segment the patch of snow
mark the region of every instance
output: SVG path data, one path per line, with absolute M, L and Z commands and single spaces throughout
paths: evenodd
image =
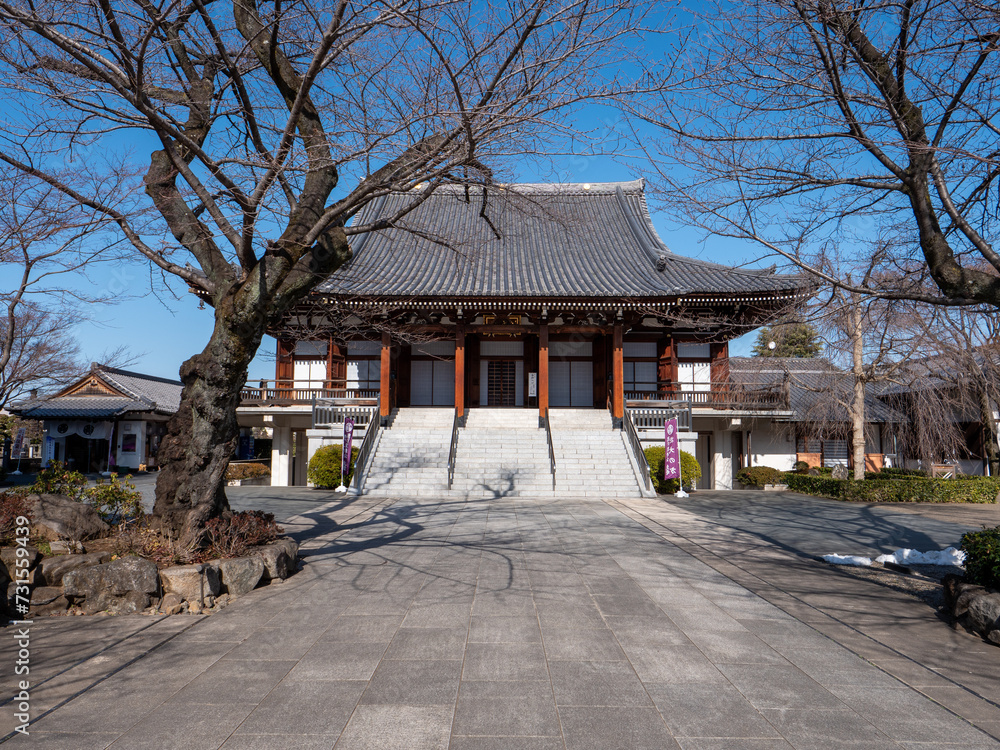
M 881 563 L 893 563 L 903 565 L 909 564 L 914 565 L 965 566 L 965 553 L 952 547 L 946 549 L 941 551 L 920 552 L 912 549 L 900 549 L 893 553 L 878 556 L 875 561 Z
M 822 559 L 832 564 L 839 565 L 845 565 L 863 567 L 872 565 L 872 560 L 868 557 L 848 555 L 830 554 L 822 556 Z

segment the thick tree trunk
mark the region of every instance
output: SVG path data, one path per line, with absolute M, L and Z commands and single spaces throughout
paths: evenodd
M 852 441 L 854 469 L 853 474 L 855 480 L 863 480 L 865 475 L 865 384 L 863 354 L 862 322 L 859 301 L 856 295 L 852 295 L 850 311 L 850 319 L 852 343 L 852 362 L 853 390 L 850 414 L 852 429 Z
M 206 349 L 182 364 L 180 375 L 184 386 L 179 410 L 168 423 L 168 430 L 158 455 L 162 468 L 157 480 L 154 512 L 159 528 L 185 548 L 197 547 L 202 543 L 205 523 L 211 518 L 230 513 L 225 491 L 225 473 L 238 441 L 237 407 L 250 363 L 261 343 L 264 327 L 258 318 L 235 315 L 231 305 L 218 305 L 215 328 Z

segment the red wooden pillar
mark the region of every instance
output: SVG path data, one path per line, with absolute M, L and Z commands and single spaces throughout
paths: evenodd
M 538 398 L 539 418 L 548 417 L 549 401 L 549 328 L 548 323 L 542 322 L 539 327 L 538 377 Z
M 465 402 L 465 338 L 466 336 L 464 324 L 459 323 L 456 328 L 455 371 L 455 397 L 454 399 L 456 416 L 460 419 L 464 418 Z
M 613 331 L 613 343 L 612 352 L 613 366 L 612 385 L 613 389 L 612 406 L 612 415 L 617 425 L 621 423 L 624 415 L 624 395 L 623 384 L 624 376 L 623 353 L 623 328 L 622 324 L 615 324 Z
M 384 418 L 388 417 L 391 411 L 390 375 L 391 361 L 391 340 L 389 332 L 383 332 L 380 365 L 380 416 Z
M 729 373 L 728 342 L 722 343 L 712 343 L 710 346 L 710 353 L 711 357 L 710 364 L 711 392 L 724 393 L 728 392 L 729 384 Z

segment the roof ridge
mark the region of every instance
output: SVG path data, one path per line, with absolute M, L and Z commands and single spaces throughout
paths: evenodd
M 98 372 L 105 372 L 157 382 L 166 383 L 166 384 L 183 386 L 183 381 L 136 372 L 108 366 L 109 365 L 98 364 L 96 368 Z

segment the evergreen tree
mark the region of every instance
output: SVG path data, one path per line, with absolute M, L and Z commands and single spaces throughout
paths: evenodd
M 796 322 L 777 325 L 761 329 L 758 335 L 752 351 L 754 356 L 792 358 L 815 358 L 822 352 L 822 343 L 816 330 L 812 325 L 802 322 Z M 772 341 L 776 344 L 773 349 L 769 346 Z

